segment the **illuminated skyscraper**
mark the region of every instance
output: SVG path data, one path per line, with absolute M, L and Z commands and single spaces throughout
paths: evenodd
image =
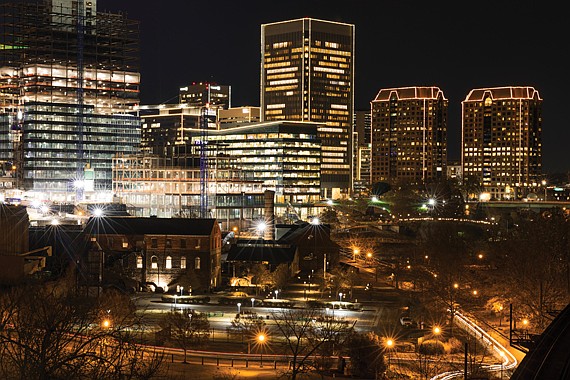
M 509 199 L 525 196 L 539 185 L 542 168 L 542 100 L 537 90 L 532 87 L 496 87 L 471 90 L 462 104 L 462 158 L 463 174 L 465 178 L 471 177 L 480 182 L 493 199 Z
M 140 119 L 130 114 L 138 105 L 140 76 L 138 69 L 139 23 L 120 14 L 97 12 L 97 2 L 93 0 L 35 0 L 0 4 L 0 161 L 11 168 L 9 175 L 14 179 L 12 186 L 22 190 L 31 190 L 40 197 L 58 201 L 76 201 L 110 199 L 112 173 L 111 169 L 112 157 L 116 154 L 134 154 L 140 143 Z
M 321 186 L 323 196 L 337 198 L 348 193 L 352 187 L 351 170 L 352 153 L 351 149 L 354 82 L 354 25 L 308 18 L 305 18 L 261 25 L 261 118 L 266 121 L 286 120 L 295 121 L 307 121 L 323 124 L 319 129 L 319 137 L 322 143 Z
M 379 181 L 417 183 L 442 179 L 446 178 L 447 140 L 448 102 L 441 90 L 437 87 L 407 87 L 403 88 L 381 89 L 372 103 L 372 184 Z

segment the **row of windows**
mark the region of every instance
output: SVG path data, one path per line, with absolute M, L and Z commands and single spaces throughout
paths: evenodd
M 151 256 L 151 269 L 159 269 L 159 260 L 157 256 Z M 173 260 L 171 256 L 166 256 L 164 268 L 167 269 L 173 269 Z M 187 269 L 187 260 L 185 256 L 181 256 L 180 261 L 180 269 Z M 199 256 L 194 259 L 194 269 L 197 270 L 201 269 L 201 260 Z M 137 258 L 137 262 L 136 265 L 139 269 L 143 268 L 143 258 L 140 254 Z

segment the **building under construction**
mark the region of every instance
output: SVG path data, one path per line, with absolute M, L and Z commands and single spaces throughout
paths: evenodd
M 140 73 L 138 67 L 139 23 L 119 14 L 97 12 L 97 1 L 75 0 L 39 0 L 34 2 L 21 0 L 13 3 L 0 5 L 0 159 L 17 188 L 44 193 L 46 197 L 62 200 L 83 200 L 89 190 L 111 189 L 111 160 L 116 152 L 128 154 L 137 152 L 140 142 L 140 121 L 136 116 L 125 115 L 139 104 Z

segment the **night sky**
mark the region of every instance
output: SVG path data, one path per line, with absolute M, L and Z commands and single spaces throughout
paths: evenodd
M 566 101 L 570 90 L 570 65 L 566 57 L 570 41 L 565 12 L 554 1 L 508 0 L 483 1 L 331 0 L 243 1 L 152 0 L 98 0 L 98 11 L 124 11 L 129 18 L 141 20 L 141 99 L 143 104 L 155 104 L 175 101 L 179 87 L 198 81 L 211 81 L 232 86 L 232 106 L 259 105 L 260 41 L 260 24 L 296 18 L 310 17 L 356 24 L 355 73 L 356 109 L 369 109 L 369 103 L 381 88 L 408 86 L 439 86 L 449 100 L 449 129 L 448 133 L 449 159 L 460 159 L 461 115 L 461 102 L 472 88 L 504 86 L 534 86 L 544 100 L 543 113 L 543 164 L 546 172 L 570 171 L 570 161 L 567 157 L 567 145 L 570 140 L 570 125 L 565 115 L 570 106 Z

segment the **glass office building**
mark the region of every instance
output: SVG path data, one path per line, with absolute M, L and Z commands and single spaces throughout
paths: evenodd
M 140 122 L 138 117 L 126 114 L 113 115 L 96 113 L 93 106 L 83 106 L 82 129 L 77 128 L 78 106 L 71 104 L 29 102 L 24 105 L 23 111 L 14 116 L 7 114 L 0 115 L 0 159 L 9 159 L 15 150 L 21 152 L 23 165 L 21 183 L 17 186 L 24 190 L 42 193 L 44 198 L 62 202 L 74 200 L 76 186 L 84 186 L 86 198 L 99 191 L 107 190 L 110 194 L 112 180 L 112 157 L 117 154 L 133 154 L 138 151 L 140 143 Z M 78 178 L 78 169 L 84 176 Z
M 288 120 L 319 123 L 319 138 L 322 144 L 321 181 L 322 194 L 326 197 L 338 198 L 349 194 L 352 187 L 351 178 L 351 171 L 352 152 L 351 148 L 354 86 L 354 25 L 308 18 L 305 18 L 261 25 L 261 109 L 262 121 Z
M 220 168 L 238 169 L 243 173 L 243 180 L 263 181 L 263 189 L 275 191 L 275 215 L 282 215 L 293 212 L 303 219 L 310 215 L 319 215 L 315 205 L 320 198 L 321 143 L 317 135 L 318 124 L 314 123 L 277 121 L 273 122 L 259 123 L 209 132 L 208 138 L 210 167 L 214 165 Z M 197 145 L 199 135 L 195 135 L 193 145 Z

